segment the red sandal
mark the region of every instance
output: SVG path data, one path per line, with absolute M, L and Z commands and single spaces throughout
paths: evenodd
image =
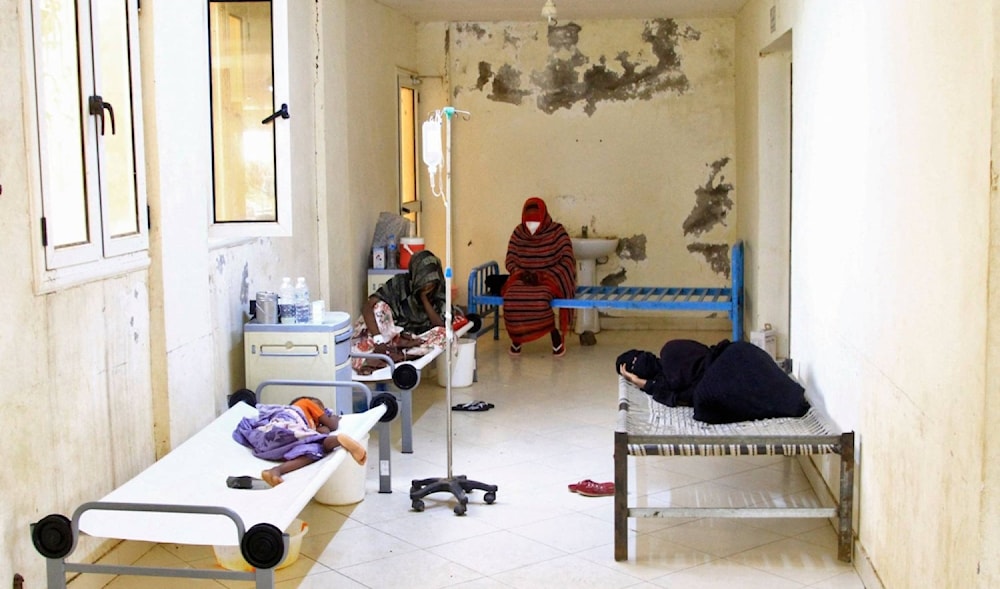
M 615 486 L 613 482 L 598 483 L 588 479 L 569 486 L 570 490 L 584 496 L 592 497 L 613 496 L 615 493 Z
M 592 484 L 596 484 L 595 482 L 589 479 L 585 479 L 577 483 L 569 484 L 568 486 L 568 490 L 575 493 L 578 492 L 579 486 L 588 483 Z

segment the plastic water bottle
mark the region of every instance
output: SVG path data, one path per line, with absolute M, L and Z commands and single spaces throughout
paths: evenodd
M 279 290 L 278 307 L 279 322 L 282 324 L 292 324 L 296 323 L 295 293 L 293 285 L 290 277 L 283 277 Z
M 389 236 L 386 249 L 386 267 L 389 269 L 398 269 L 398 255 L 396 239 L 394 234 Z
M 295 322 L 299 324 L 308 324 L 311 320 L 311 302 L 309 289 L 305 277 L 298 277 L 294 289 Z

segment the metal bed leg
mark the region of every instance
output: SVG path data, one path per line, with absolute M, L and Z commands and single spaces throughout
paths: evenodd
M 732 324 L 732 341 L 742 341 L 743 333 L 743 310 L 744 262 L 743 241 L 738 241 L 731 247 L 731 266 L 730 270 L 731 278 L 730 298 L 731 308 L 729 313 Z
M 614 472 L 615 486 L 614 509 L 614 557 L 616 561 L 628 560 L 628 538 L 627 534 L 628 522 L 628 475 L 627 462 L 628 458 L 627 447 L 628 433 L 616 431 L 614 446 Z
M 399 389 L 400 406 L 402 449 L 402 453 L 413 453 L 412 430 L 412 389 Z M 387 387 L 385 383 L 377 383 L 376 390 L 380 392 L 388 392 Z M 387 441 L 390 435 L 380 436 L 380 452 L 382 451 L 381 440 L 384 437 Z M 383 456 L 389 456 L 388 450 L 386 450 Z M 379 492 L 391 492 L 381 490 Z
M 46 567 L 47 589 L 66 589 L 66 577 L 67 569 L 64 556 L 63 558 L 46 558 Z
M 852 562 L 853 554 L 853 496 L 855 463 L 854 448 L 854 432 L 844 432 L 841 436 L 840 498 L 838 509 L 838 559 L 844 562 Z
M 391 435 L 389 422 L 380 422 L 378 424 L 379 446 L 379 493 L 391 493 Z
M 413 413 L 412 402 L 412 389 L 401 390 L 401 418 L 402 450 L 403 453 L 413 453 L 412 426 Z

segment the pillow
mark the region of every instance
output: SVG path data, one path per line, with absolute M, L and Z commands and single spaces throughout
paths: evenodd
M 692 392 L 694 411 L 694 419 L 708 423 L 719 424 L 778 417 L 800 417 L 808 411 L 809 405 L 805 399 L 804 388 L 789 376 L 785 374 L 776 362 L 763 350 L 747 342 L 732 342 L 707 366 L 701 379 Z

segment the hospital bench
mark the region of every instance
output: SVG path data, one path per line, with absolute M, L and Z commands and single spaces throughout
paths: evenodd
M 68 573 L 89 573 L 159 577 L 252 581 L 257 589 L 274 588 L 274 569 L 288 554 L 289 535 L 284 531 L 349 455 L 339 448 L 317 461 L 286 475 L 283 483 L 270 489 L 252 490 L 229 488 L 226 480 L 233 475 L 257 474 L 276 463 L 255 457 L 250 450 L 233 439 L 234 430 L 243 418 L 257 415 L 257 408 L 239 400 L 218 418 L 148 468 L 100 500 L 81 504 L 69 519 L 61 514 L 49 514 L 31 526 L 31 537 L 36 550 L 45 557 L 48 589 L 65 589 Z M 257 569 L 251 572 L 221 570 L 71 562 L 67 561 L 81 532 L 99 538 L 165 543 L 223 546 L 239 546 L 246 561 Z M 377 423 L 391 420 L 395 413 L 393 396 L 375 395 L 367 412 L 342 415 L 338 429 L 361 441 Z M 314 386 L 349 386 L 370 392 L 363 384 L 329 381 Z M 262 383 L 257 392 L 269 384 L 301 383 L 287 381 Z
M 614 440 L 614 560 L 628 560 L 628 518 L 701 517 L 833 518 L 836 522 L 838 558 L 846 562 L 852 561 L 853 543 L 854 432 L 840 430 L 814 406 L 802 417 L 777 418 L 722 424 L 710 424 L 694 420 L 692 407 L 671 407 L 652 401 L 652 397 L 619 376 L 618 417 Z M 755 505 L 740 507 L 639 506 L 629 504 L 629 457 L 636 459 L 653 456 L 685 457 L 690 456 L 812 456 L 836 454 L 840 459 L 839 496 L 834 507 L 798 505 L 779 506 Z M 658 490 L 649 488 L 642 493 L 651 497 Z M 632 492 L 632 500 L 636 499 L 640 493 Z
M 613 286 L 577 286 L 573 298 L 552 300 L 552 308 L 643 311 L 659 312 L 686 311 L 720 312 L 726 314 L 732 323 L 732 341 L 741 341 L 743 334 L 743 307 L 744 257 L 742 241 L 737 241 L 731 248 L 730 271 L 730 285 L 725 287 L 676 286 L 672 287 Z M 492 321 L 475 334 L 480 335 L 492 326 L 494 339 L 499 339 L 499 311 L 504 302 L 502 296 L 490 294 L 486 284 L 490 277 L 500 275 L 499 263 L 490 261 L 473 268 L 468 279 L 468 313 L 482 316 L 484 321 L 492 315 Z

